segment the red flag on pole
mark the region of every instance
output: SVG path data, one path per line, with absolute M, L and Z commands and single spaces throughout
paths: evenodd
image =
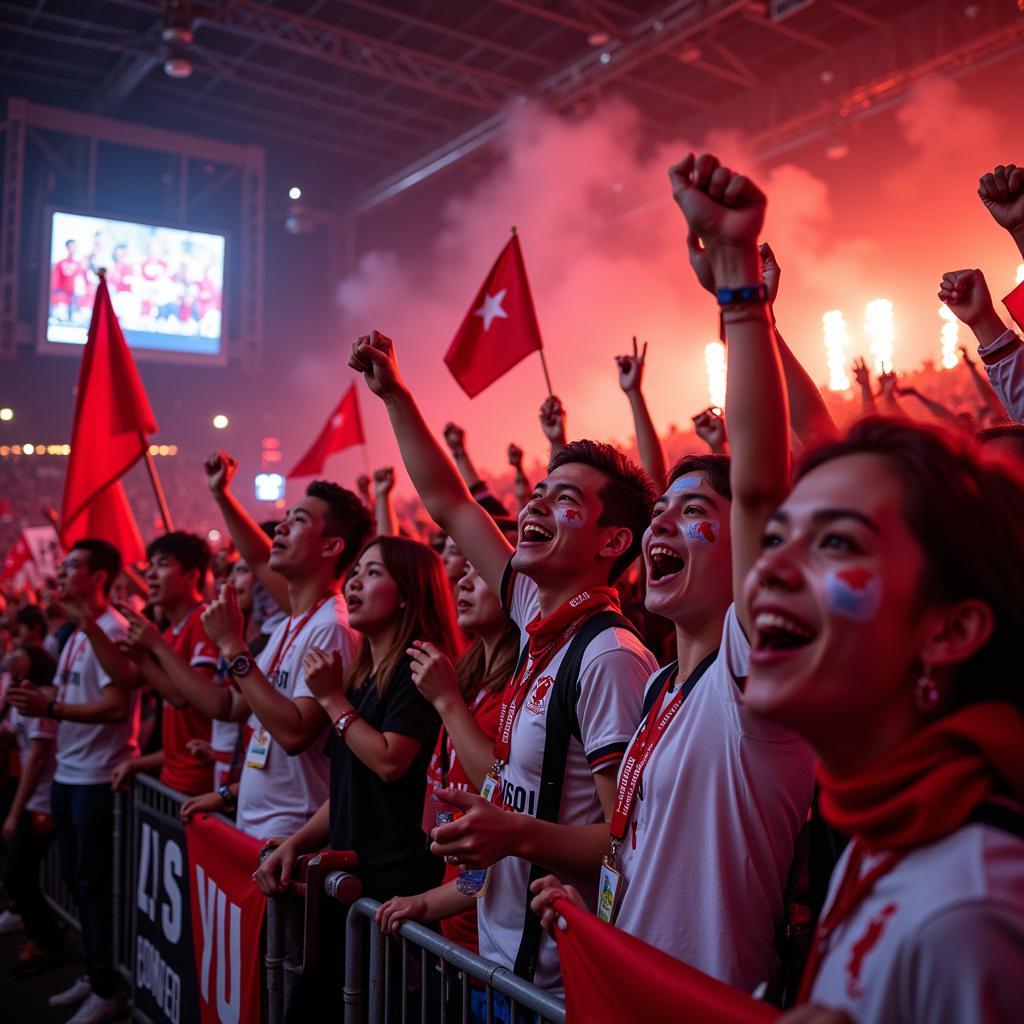
M 353 383 L 345 393 L 312 445 L 288 473 L 287 478 L 316 475 L 322 473 L 327 457 L 331 454 L 365 442 L 358 403 L 356 387 Z
M 65 547 L 86 536 L 104 538 L 117 546 L 126 562 L 136 561 L 144 556 L 139 532 L 118 479 L 143 456 L 149 444 L 147 435 L 159 429 L 112 306 L 105 278 L 100 280 L 79 374 L 71 444 L 63 496 L 60 534 Z
M 532 352 L 542 350 L 542 343 L 518 236 L 514 233 L 498 257 L 471 305 L 444 359 L 453 376 L 468 395 L 473 398 Z

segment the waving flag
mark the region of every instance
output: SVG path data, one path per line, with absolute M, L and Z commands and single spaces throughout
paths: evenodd
M 532 352 L 542 350 L 542 343 L 518 236 L 514 233 L 494 264 L 473 301 L 444 359 L 455 379 L 470 397 L 474 397 Z
M 322 474 L 327 457 L 331 454 L 366 442 L 358 404 L 356 387 L 353 383 L 345 393 L 312 445 L 286 476 L 289 478 Z

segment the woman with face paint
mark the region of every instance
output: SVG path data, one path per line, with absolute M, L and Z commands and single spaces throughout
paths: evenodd
M 651 677 L 646 690 L 643 717 L 622 761 L 611 828 L 611 846 L 602 871 L 599 916 L 690 965 L 748 991 L 775 979 L 780 967 L 774 937 L 784 918 L 783 892 L 793 858 L 795 839 L 806 817 L 813 791 L 813 753 L 799 735 L 751 715 L 743 693 L 749 655 L 749 615 L 742 602 L 733 603 L 734 586 L 756 559 L 765 521 L 789 487 L 789 432 L 782 372 L 761 281 L 757 239 L 764 211 L 764 197 L 753 185 L 707 156 L 689 157 L 669 172 L 692 235 L 698 235 L 719 287 L 736 290 L 750 286 L 758 297 L 721 308 L 728 341 L 728 425 L 733 460 L 717 454 L 685 456 L 673 470 L 643 539 L 648 609 L 674 622 L 677 660 Z M 536 882 L 534 908 L 552 926 L 551 898 L 573 893 L 551 876 Z
M 805 736 L 820 756 L 821 811 L 830 824 L 853 838 L 834 872 L 802 988 L 807 1004 L 786 1018 L 794 1024 L 825 1022 L 1005 1022 L 1020 1020 L 1020 981 L 1024 960 L 1024 694 L 1020 671 L 1020 639 L 1024 634 L 1024 485 L 1009 466 L 984 462 L 967 440 L 898 421 L 868 420 L 856 425 L 846 439 L 813 453 L 800 469 L 797 484 L 766 527 L 762 555 L 748 575 L 745 591 L 754 629 L 747 703 L 766 720 L 787 725 Z

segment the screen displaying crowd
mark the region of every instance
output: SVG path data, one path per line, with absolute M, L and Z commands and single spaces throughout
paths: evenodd
M 256 523 L 234 492 L 235 460 L 217 451 L 182 485 L 208 504 L 192 528 L 156 536 L 136 589 L 109 543 L 83 539 L 65 553 L 52 594 L 7 593 L 3 634 L 5 725 L 22 763 L 5 788 L 6 911 L 0 927 L 26 931 L 15 973 L 41 972 L 61 957 L 62 936 L 39 886 L 39 864 L 53 842 L 81 913 L 87 974 L 51 1000 L 74 1010 L 73 1024 L 109 1020 L 120 1008 L 111 949 L 113 795 L 149 774 L 183 795 L 182 819 L 215 812 L 269 848 L 251 882 L 270 897 L 285 892 L 301 855 L 323 849 L 354 851 L 363 894 L 379 902 L 376 925 L 390 936 L 414 920 L 558 997 L 568 986 L 554 935 L 579 910 L 732 987 L 783 1008 L 790 1024 L 1018 1021 L 1024 949 L 1024 692 L 1018 647 L 1024 623 L 1024 344 L 996 309 L 980 270 L 953 270 L 937 282 L 939 296 L 978 340 L 958 370 L 872 376 L 861 360 L 853 368 L 859 398 L 840 407 L 824 398 L 787 346 L 773 312 L 785 258 L 760 237 L 770 194 L 708 154 L 688 154 L 668 171 L 694 273 L 718 304 L 727 351 L 726 414 L 704 409 L 670 446 L 656 434 L 642 395 L 646 348 L 618 357 L 617 374 L 636 421 L 632 450 L 570 435 L 570 410 L 550 395 L 539 412 L 550 460 L 530 481 L 519 446 L 509 446 L 510 479 L 487 484 L 454 423 L 434 437 L 399 366 L 402 343 L 374 330 L 353 342 L 350 363 L 385 409 L 422 508 L 396 512 L 391 468 L 348 488 L 319 479 L 276 522 Z M 334 903 L 319 919 L 320 945 L 333 951 L 296 979 L 286 1019 L 341 1019 L 344 915 Z M 980 199 L 1024 257 L 1024 170 L 1010 164 L 980 178 Z M 507 1004 L 469 988 L 466 1020 L 518 1020 Z M 208 514 L 231 543 L 214 555 L 198 531 Z M 1005 301 L 1020 326 L 1021 289 Z M 75 284 L 61 316 L 77 317 Z M 139 316 L 165 315 L 154 299 Z
M 219 353 L 222 330 L 225 238 L 217 235 L 56 211 L 52 217 L 49 245 L 50 265 L 46 340 L 50 343 L 84 345 L 100 273 L 105 270 L 115 311 L 127 341 L 133 347 L 212 355 Z

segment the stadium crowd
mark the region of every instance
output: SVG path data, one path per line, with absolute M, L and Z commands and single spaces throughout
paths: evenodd
M 786 345 L 773 314 L 781 264 L 760 236 L 769 196 L 708 154 L 689 154 L 668 172 L 695 274 L 719 304 L 727 354 L 726 416 L 710 408 L 693 417 L 694 432 L 657 436 L 643 398 L 644 350 L 618 357 L 619 382 L 632 408 L 637 436 L 630 451 L 569 435 L 563 404 L 549 396 L 539 415 L 551 459 L 532 482 L 512 445 L 509 476 L 483 481 L 455 424 L 433 436 L 399 367 L 400 344 L 375 331 L 354 341 L 350 363 L 384 407 L 423 509 L 395 509 L 390 468 L 347 488 L 319 479 L 276 522 L 256 523 L 232 489 L 236 461 L 216 452 L 203 465 L 208 502 L 191 523 L 148 544 L 144 594 L 132 593 L 115 548 L 85 539 L 64 553 L 54 587 L 44 594 L 5 594 L 4 725 L 17 766 L 5 782 L 2 832 L 6 897 L 0 930 L 24 929 L 25 942 L 11 972 L 26 977 L 62 960 L 62 934 L 39 885 L 39 864 L 53 843 L 79 908 L 87 973 L 50 1003 L 74 1009 L 71 1024 L 96 1024 L 119 1011 L 112 948 L 112 795 L 146 772 L 186 796 L 181 817 L 216 811 L 271 848 L 252 880 L 267 895 L 283 893 L 300 854 L 323 849 L 355 851 L 363 893 L 381 902 L 376 924 L 388 934 L 413 919 L 559 996 L 558 901 L 570 902 L 714 978 L 787 1008 L 786 1024 L 1017 1021 L 1024 937 L 1024 687 L 1015 664 L 1024 615 L 1024 345 L 1002 320 L 977 269 L 945 274 L 938 295 L 979 342 L 960 369 L 872 379 L 862 362 L 854 366 L 858 401 L 826 400 Z M 1024 169 L 1009 165 L 981 177 L 979 197 L 1024 255 Z M 340 957 L 324 957 L 296 983 L 288 1019 L 341 1012 Z M 320 919 L 323 947 L 340 951 L 346 934 L 338 911 Z M 211 557 L 206 525 L 213 522 L 232 543 Z M 488 1020 L 488 1008 L 470 991 L 469 1019 Z M 41 501 L 29 486 L 12 500 Z

